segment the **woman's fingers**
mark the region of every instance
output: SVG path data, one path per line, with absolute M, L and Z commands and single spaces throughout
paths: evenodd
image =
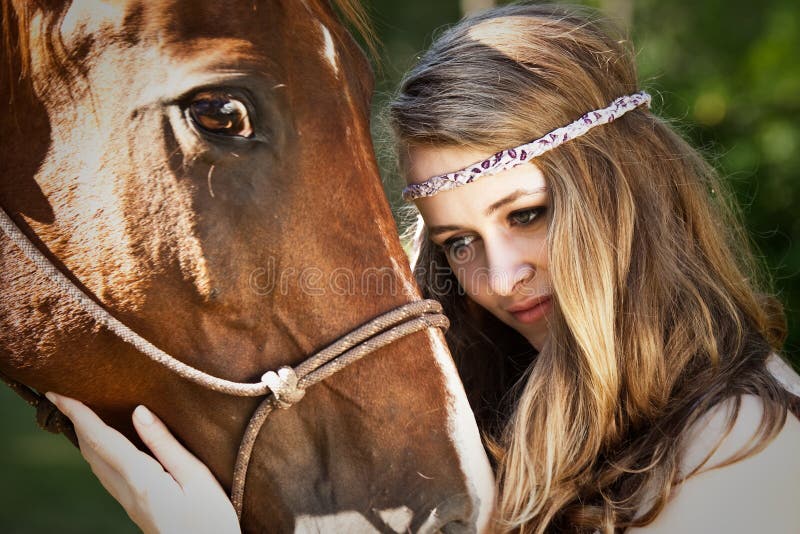
M 134 475 L 146 467 L 151 470 L 151 465 L 143 466 L 143 454 L 119 432 L 105 424 L 93 411 L 79 401 L 49 392 L 46 397 L 57 406 L 73 423 L 82 453 L 86 456 L 96 457 L 111 466 L 125 476 Z
M 90 466 L 91 470 L 97 478 L 101 484 L 126 510 L 130 510 L 135 503 L 135 495 L 131 486 L 117 470 L 89 448 L 81 453 Z
M 228 496 L 209 469 L 177 441 L 165 425 L 147 407 L 139 405 L 134 411 L 133 421 L 139 435 L 167 472 L 171 474 L 180 487 L 187 501 L 192 503 L 192 513 L 195 520 L 211 532 L 220 533 L 239 532 L 238 519 Z
M 210 471 L 175 439 L 163 423 L 144 407 L 140 406 L 135 410 L 133 420 L 136 430 L 158 460 L 139 450 L 119 432 L 105 424 L 92 410 L 76 400 L 50 393 L 46 396 L 73 422 L 82 453 L 103 485 L 123 506 L 130 516 L 145 533 L 167 532 L 224 533 L 240 533 L 238 519 L 230 501 Z
M 45 395 L 63 413 L 72 421 L 77 435 L 81 452 L 97 478 L 110 494 L 131 514 L 141 498 L 141 494 L 146 492 L 152 478 L 169 477 L 157 462 L 139 450 L 120 433 L 107 425 L 89 408 L 79 401 L 50 392 Z
M 208 468 L 186 449 L 171 433 L 159 418 L 144 406 L 140 405 L 134 410 L 133 417 L 134 425 L 140 437 L 167 472 L 171 474 L 181 487 L 194 483 L 206 483 L 214 479 Z

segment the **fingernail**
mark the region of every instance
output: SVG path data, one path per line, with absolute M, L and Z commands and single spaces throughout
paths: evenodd
M 154 417 L 151 411 L 143 405 L 136 406 L 134 413 L 135 417 L 142 423 L 146 425 L 151 425 L 154 421 Z
M 51 392 L 47 392 L 46 391 L 45 396 L 48 400 L 54 404 L 57 404 L 59 399 L 57 395 L 55 393 Z

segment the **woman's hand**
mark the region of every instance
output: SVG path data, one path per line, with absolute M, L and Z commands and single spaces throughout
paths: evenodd
M 73 422 L 82 454 L 101 483 L 123 507 L 131 518 L 146 533 L 240 533 L 240 526 L 231 502 L 211 472 L 175 439 L 163 423 L 144 406 L 138 406 L 133 413 L 134 427 L 143 441 L 153 453 L 156 459 L 139 450 L 119 432 L 105 424 L 95 413 L 79 401 L 52 393 L 47 393 L 47 397 Z

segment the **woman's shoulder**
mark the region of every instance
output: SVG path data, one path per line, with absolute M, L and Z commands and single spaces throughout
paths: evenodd
M 800 523 L 800 509 L 796 502 L 800 489 L 800 421 L 790 411 L 774 438 L 753 454 L 732 463 L 727 463 L 750 448 L 759 436 L 765 409 L 765 402 L 755 395 L 744 395 L 736 399 L 729 399 L 715 406 L 688 429 L 679 472 L 688 479 L 674 488 L 672 496 L 655 521 L 646 527 L 631 531 L 652 533 L 669 532 L 730 532 L 796 532 Z M 780 358 L 776 357 L 767 365 L 776 378 L 790 394 L 800 392 L 800 377 Z M 734 412 L 738 402 L 740 410 Z

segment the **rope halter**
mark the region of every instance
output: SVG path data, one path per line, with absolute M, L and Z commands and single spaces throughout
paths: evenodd
M 294 368 L 286 367 L 264 373 L 259 383 L 240 383 L 219 378 L 183 363 L 150 343 L 113 316 L 102 306 L 78 287 L 42 254 L 16 225 L 4 210 L 0 207 L 0 227 L 32 263 L 44 273 L 60 289 L 76 301 L 92 318 L 154 361 L 166 367 L 183 378 L 208 389 L 235 396 L 248 397 L 265 396 L 252 415 L 243 436 L 236 457 L 230 498 L 241 521 L 246 475 L 255 441 L 268 415 L 276 408 L 287 409 L 303 398 L 306 389 L 371 353 L 403 337 L 427 328 L 447 328 L 450 322 L 442 313 L 442 306 L 432 299 L 408 303 L 374 319 L 347 334 Z M 66 417 L 59 412 L 53 417 L 54 406 L 42 395 L 0 373 L 1 378 L 27 401 L 38 408 L 40 424 L 48 424 L 46 429 L 64 431 Z M 64 432 L 77 445 L 74 433 Z

